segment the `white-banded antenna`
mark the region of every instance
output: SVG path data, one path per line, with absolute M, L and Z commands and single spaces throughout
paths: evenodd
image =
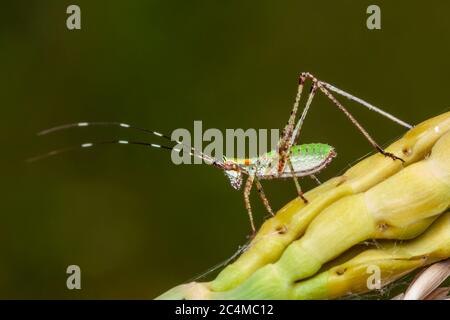
M 191 150 L 190 151 L 190 156 L 196 156 L 204 160 L 208 164 L 216 164 L 220 162 L 212 157 L 203 153 L 203 152 L 196 150 L 194 147 L 186 145 L 180 141 L 172 138 L 166 135 L 159 132 L 128 124 L 127 123 L 115 122 L 99 121 L 101 122 L 81 122 L 65 124 L 57 126 L 47 129 L 43 130 L 38 133 L 39 136 L 46 135 L 55 132 L 78 127 L 103 126 L 112 126 L 126 128 L 150 134 L 163 138 L 169 141 L 175 142 L 179 145 Z M 123 142 L 117 142 L 120 143 L 125 143 Z

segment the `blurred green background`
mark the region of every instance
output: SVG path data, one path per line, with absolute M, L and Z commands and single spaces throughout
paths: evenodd
M 22 1 L 2 1 L 0 17 L 1 166 L 0 281 L 0 298 L 152 298 L 168 289 L 203 273 L 210 267 L 227 259 L 245 242 L 250 228 L 241 193 L 234 191 L 221 171 L 201 165 L 173 165 L 168 153 L 131 146 L 109 146 L 69 153 L 32 164 L 25 163 L 26 158 L 55 148 L 97 139 L 124 138 L 160 142 L 156 139 L 124 130 L 108 128 L 76 129 L 44 137 L 34 135 L 39 130 L 67 122 L 106 120 L 126 122 L 169 133 L 176 128 L 192 128 L 194 120 L 202 120 L 204 128 L 282 128 L 289 116 L 300 71 L 308 71 L 414 124 L 447 110 L 449 101 L 450 5 L 449 1 L 377 1 L 382 13 L 382 30 L 371 31 L 366 28 L 366 9 L 373 1 L 136 1 Z M 335 146 L 340 156 L 319 177 L 323 180 L 338 174 L 358 158 L 372 151 L 371 147 L 330 102 L 318 94 L 303 131 L 303 142 L 324 142 Z M 405 132 L 403 128 L 359 106 L 341 99 L 380 143 L 387 144 Z M 278 208 L 297 195 L 292 181 L 271 181 L 263 183 L 274 208 Z M 80 5 L 82 15 L 82 30 L 70 32 L 66 27 L 66 7 L 71 4 Z M 66 267 L 72 264 L 80 265 L 82 272 L 82 290 L 69 291 L 66 287 Z M 266 213 L 255 194 L 252 201 L 257 222 L 261 223 Z M 305 178 L 302 185 L 307 189 L 314 185 Z

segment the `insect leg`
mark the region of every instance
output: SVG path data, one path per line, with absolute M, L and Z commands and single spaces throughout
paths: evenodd
M 318 86 L 316 81 L 313 81 L 313 83 L 311 87 L 310 93 L 304 109 L 301 116 L 294 129 L 291 139 L 290 143 L 290 147 L 294 145 L 295 145 L 296 142 L 299 136 L 301 128 L 303 124 L 310 107 L 313 99 L 317 90 Z
M 303 200 L 305 204 L 309 201 L 305 198 L 300 186 L 299 181 L 298 183 L 298 178 L 295 174 L 295 172 L 291 161 L 289 157 L 288 156 L 287 161 L 288 165 L 292 174 L 293 179 L 297 190 L 298 196 Z
M 244 198 L 245 204 L 249 217 L 253 236 L 256 232 L 256 229 L 254 223 L 251 206 L 250 200 L 249 196 L 251 191 L 254 180 L 254 175 L 250 175 L 247 179 L 244 189 Z
M 304 76 L 310 79 L 313 83 L 317 83 L 318 88 L 338 107 L 364 136 L 376 150 L 385 156 L 389 157 L 394 160 L 399 160 L 403 162 L 405 161 L 391 153 L 387 152 L 379 146 L 379 145 L 371 136 L 362 126 L 348 111 L 331 93 L 322 82 L 309 73 L 303 73 L 303 77 Z M 301 124 L 298 126 L 301 127 Z
M 396 123 L 405 127 L 409 129 L 413 128 L 413 126 L 381 109 L 361 99 L 330 84 L 323 81 L 321 81 L 321 84 L 331 91 L 332 91 L 340 95 L 345 97 L 350 100 L 357 102 L 357 103 L 362 105 L 369 109 L 369 110 L 374 111 Z
M 279 157 L 278 164 L 278 173 L 279 175 L 283 172 L 285 164 L 289 149 L 291 145 L 291 138 L 293 133 L 296 115 L 298 110 L 298 108 L 306 77 L 302 76 L 299 79 L 298 89 L 294 104 L 290 116 L 286 125 L 282 132 L 282 136 L 278 143 L 278 153 Z
M 274 214 L 272 209 L 266 196 L 265 195 L 262 185 L 259 180 L 259 179 L 255 177 L 255 181 L 256 187 L 259 193 L 261 199 L 267 211 L 273 216 L 274 216 Z

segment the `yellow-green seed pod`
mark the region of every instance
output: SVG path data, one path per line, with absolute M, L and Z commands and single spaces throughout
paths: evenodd
M 370 277 L 373 272 L 380 272 L 380 286 L 382 287 L 400 278 L 406 274 L 418 268 L 449 257 L 450 253 L 450 213 L 445 213 L 433 223 L 425 233 L 416 239 L 400 243 L 392 242 L 384 243 L 380 249 L 367 250 L 346 262 L 331 268 L 307 280 L 294 284 L 292 298 L 297 299 L 332 299 L 351 294 L 361 294 L 373 289 Z
M 333 299 L 352 294 L 361 294 L 372 290 L 371 277 L 375 270 L 379 273 L 380 287 L 391 283 L 416 269 L 450 257 L 450 211 L 439 217 L 423 234 L 415 239 L 403 242 L 387 241 L 378 244 L 378 248 L 364 250 L 363 246 L 355 247 L 346 254 L 350 258 L 344 257 L 330 263 L 323 271 L 311 278 L 294 284 L 290 286 L 285 286 L 284 290 L 268 291 L 272 296 L 266 295 L 266 298 L 281 299 Z M 163 299 L 237 299 L 239 296 L 232 296 L 230 292 L 220 293 L 215 293 L 208 290 L 206 285 L 201 283 L 192 283 L 176 287 L 158 298 Z M 259 291 L 247 292 L 246 299 L 260 297 Z M 273 283 L 276 278 L 271 278 L 269 283 Z

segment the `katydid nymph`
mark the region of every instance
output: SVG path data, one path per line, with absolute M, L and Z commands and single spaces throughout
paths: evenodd
M 119 122 L 83 122 L 67 124 L 42 131 L 38 135 L 43 135 L 53 132 L 75 127 L 102 126 L 116 126 L 136 130 L 154 135 L 178 144 L 174 146 L 170 146 L 139 141 L 117 140 L 90 142 L 79 145 L 52 151 L 46 154 L 29 159 L 29 161 L 33 161 L 78 148 L 87 148 L 103 144 L 129 144 L 160 148 L 177 152 L 186 151 L 192 156 L 202 159 L 205 163 L 223 170 L 225 174 L 229 179 L 232 187 L 238 190 L 242 187 L 244 176 L 248 176 L 244 188 L 244 201 L 249 217 L 253 236 L 256 232 L 249 196 L 254 184 L 267 211 L 272 215 L 274 214 L 261 184 L 260 180 L 292 178 L 295 184 L 298 195 L 304 202 L 308 203 L 301 189 L 298 178 L 305 176 L 310 176 L 317 180 L 314 175 L 326 167 L 336 155 L 335 148 L 326 144 L 318 143 L 297 145 L 301 129 L 314 97 L 318 89 L 336 105 L 379 153 L 394 160 L 403 161 L 400 157 L 385 151 L 334 96 L 331 92 L 336 93 L 348 99 L 356 102 L 368 108 L 409 129 L 411 125 L 376 107 L 363 100 L 352 95 L 330 84 L 319 80 L 309 73 L 302 73 L 299 78 L 297 93 L 290 116 L 278 142 L 277 149 L 254 158 L 247 158 L 243 159 L 231 158 L 216 159 L 194 148 L 190 147 L 159 132 Z M 311 86 L 305 106 L 297 124 L 296 120 L 303 89 L 307 80 L 311 81 Z

